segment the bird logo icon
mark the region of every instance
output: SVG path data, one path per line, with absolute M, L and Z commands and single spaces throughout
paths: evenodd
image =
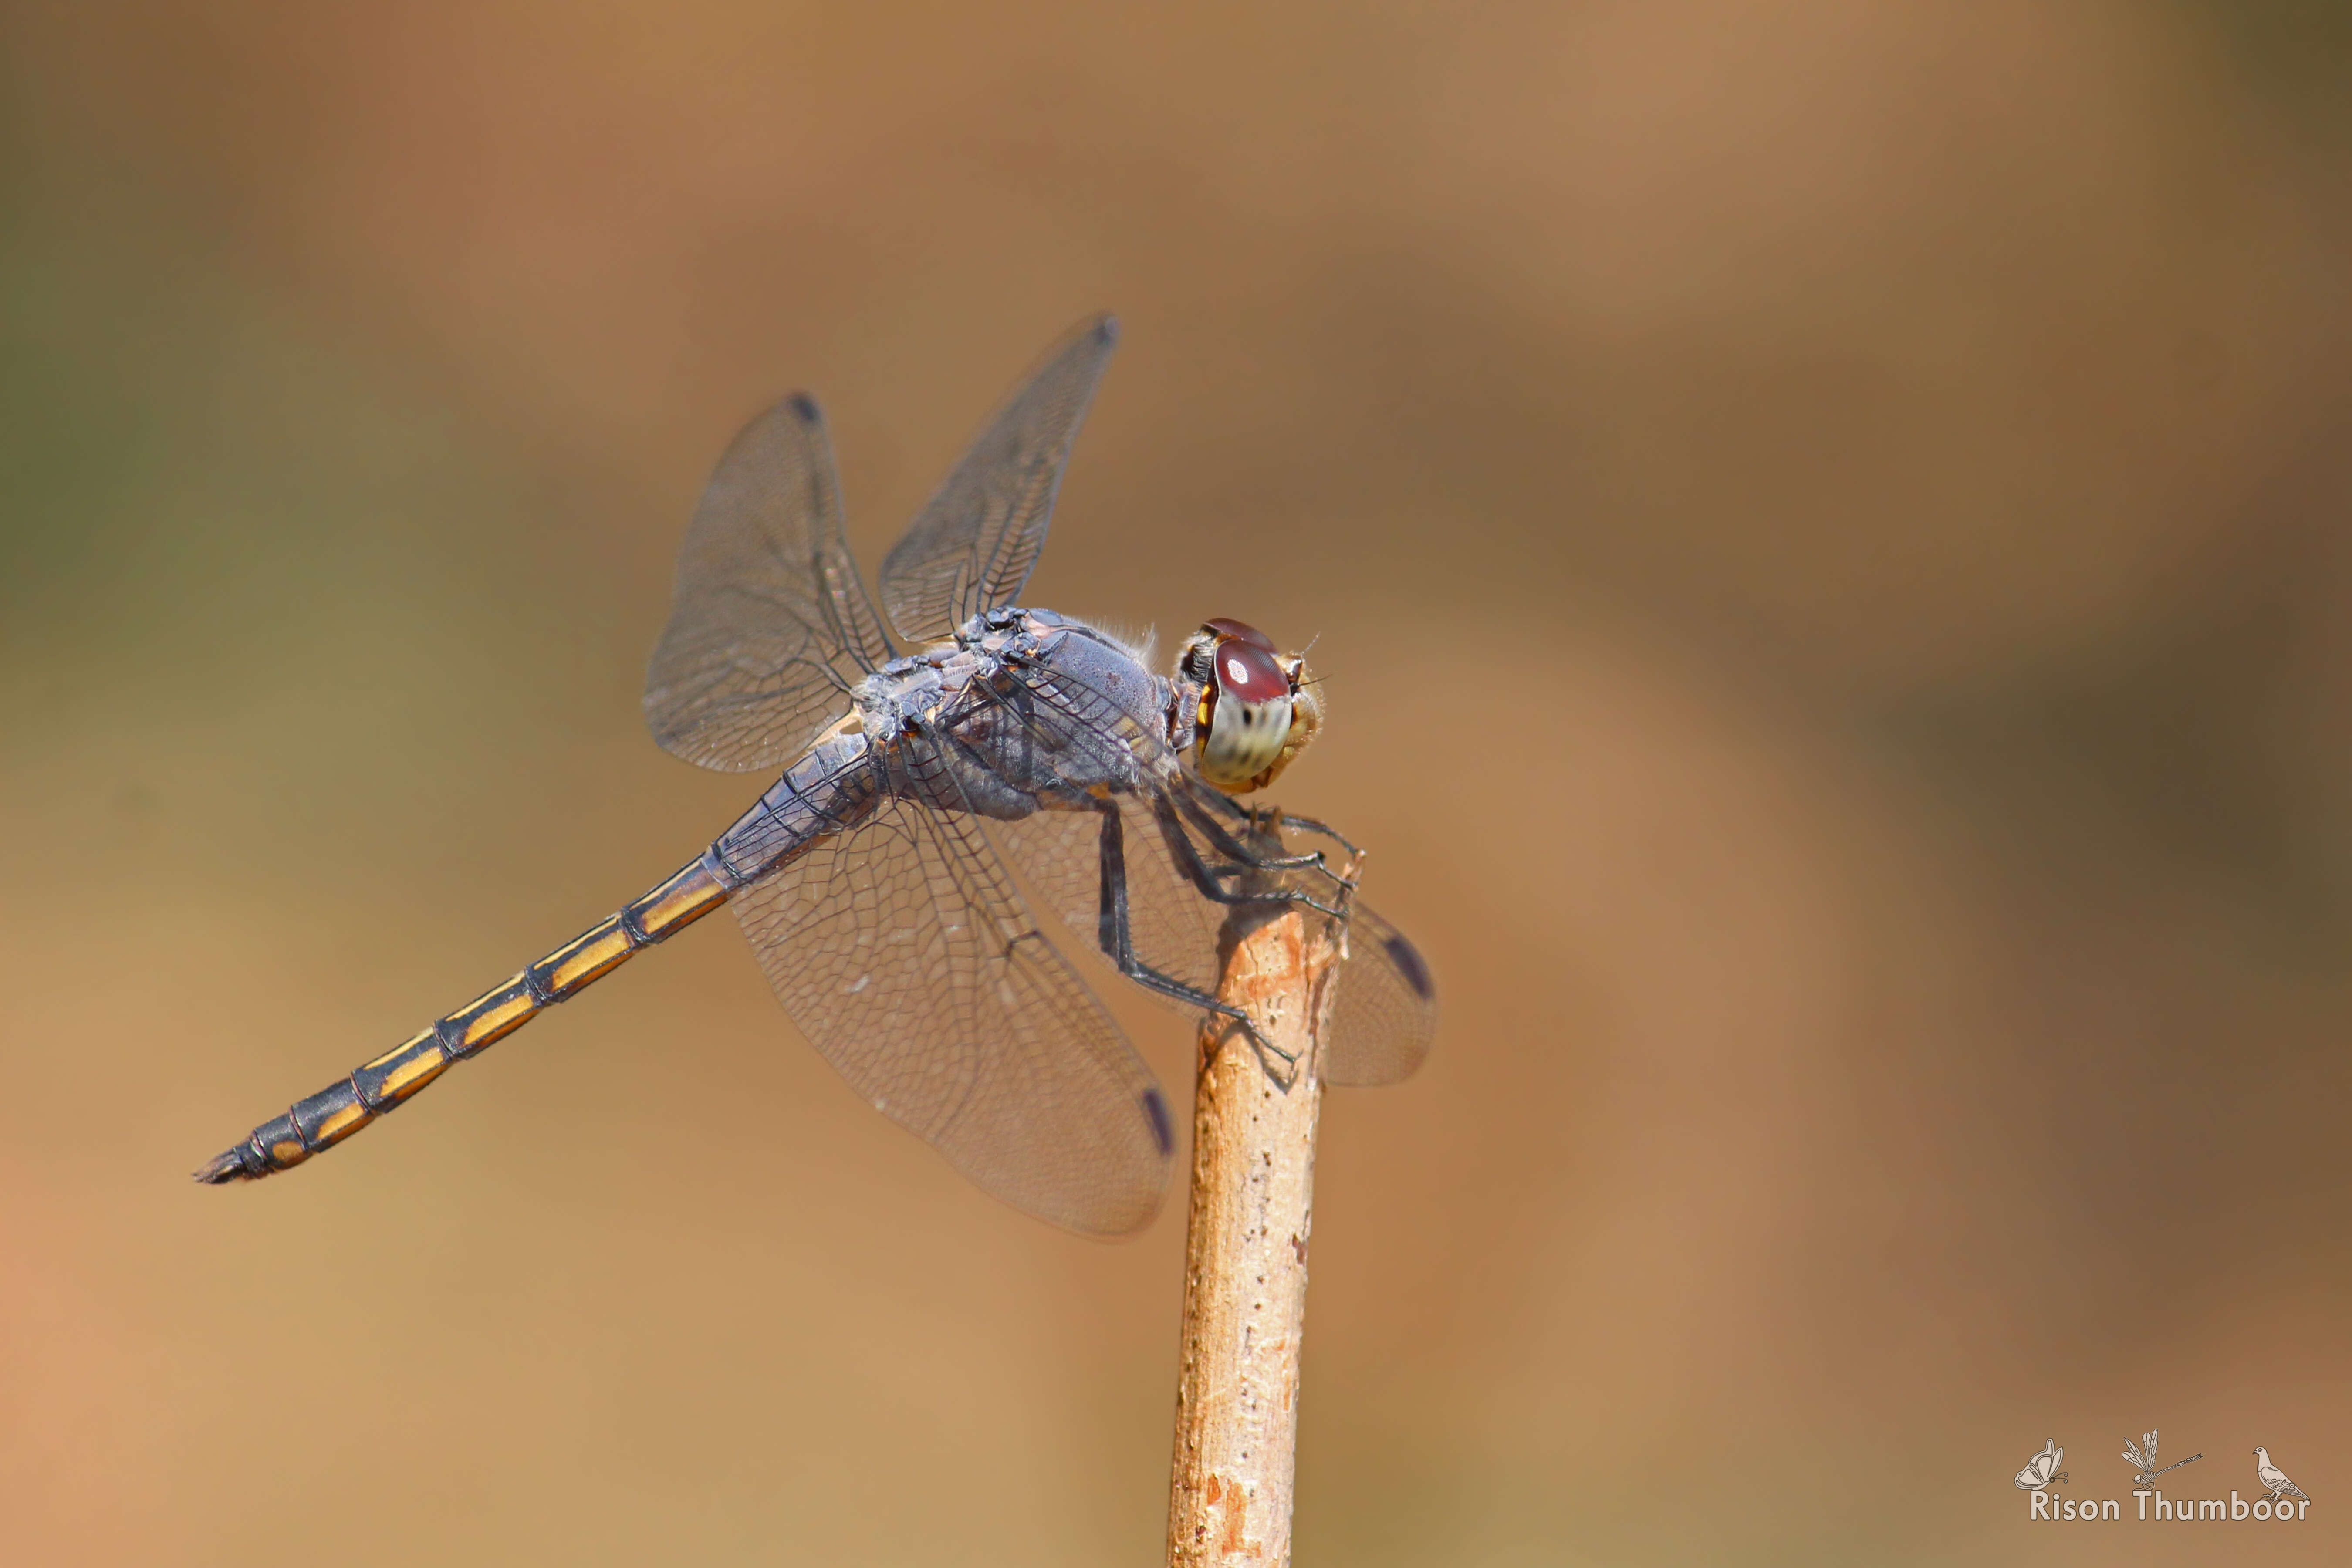
M 2147 1488 L 2163 1472 L 2203 1458 L 2201 1452 L 2176 1461 L 2158 1469 L 2156 1464 L 2158 1441 L 2158 1432 L 2152 1429 L 2144 1435 L 2138 1446 L 2126 1439 L 2123 1457 L 2136 1468 L 2135 1485 Z
M 2268 1493 L 2268 1500 L 2276 1503 L 2287 1493 L 2308 1500 L 2308 1495 L 2292 1481 L 2287 1475 L 2271 1461 L 2266 1447 L 2259 1447 L 2252 1452 L 2258 1462 L 2257 1472 L 2260 1483 Z
M 2036 1491 L 2068 1480 L 2066 1473 L 2056 1468 L 2063 1458 L 2063 1450 L 2051 1438 L 2041 1452 L 2032 1457 L 2014 1478 L 2017 1489 Z

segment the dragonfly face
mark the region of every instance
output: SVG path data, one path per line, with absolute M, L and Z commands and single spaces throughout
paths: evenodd
M 1310 744 L 1320 726 L 1321 704 L 1301 656 L 1279 657 L 1271 639 L 1257 628 L 1237 620 L 1218 617 L 1204 623 L 1179 651 L 1174 682 L 1179 700 L 1172 713 L 1189 713 L 1193 763 L 1202 780 L 1229 794 L 1241 795 L 1267 787 Z
M 719 466 L 687 532 L 671 614 L 648 672 L 645 712 L 660 745 L 704 767 L 782 776 L 698 858 L 645 895 L 471 1004 L 264 1125 L 197 1173 L 206 1182 L 245 1181 L 290 1168 L 386 1114 L 446 1070 L 723 903 L 731 906 L 789 1016 L 859 1092 L 997 1196 L 1076 1231 L 1123 1235 L 1148 1220 L 1165 1184 L 1175 1140 L 1164 1097 L 1112 1019 L 1033 916 L 1023 886 L 1123 977 L 1184 1010 L 1224 1016 L 1265 1048 L 1255 1020 L 1217 998 L 1220 930 L 1231 910 L 1286 904 L 1347 926 L 1350 942 L 1320 1073 L 1328 1083 L 1390 1083 L 1413 1071 L 1429 1047 L 1436 1013 L 1429 966 L 1402 934 L 1355 898 L 1351 845 L 1320 823 L 1230 798 L 1270 784 L 1315 737 L 1323 706 L 1304 662 L 1238 620 L 1206 621 L 1163 679 L 1118 637 L 1054 611 L 1013 605 L 1043 545 L 1061 471 L 1116 337 L 1107 318 L 1073 332 L 989 426 L 883 563 L 878 608 L 845 543 L 830 448 L 814 401 L 790 396 L 740 433 Z

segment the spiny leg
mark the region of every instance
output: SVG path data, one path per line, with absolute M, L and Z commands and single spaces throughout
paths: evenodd
M 1220 904 L 1298 903 L 1335 919 L 1345 920 L 1346 910 L 1319 902 L 1310 894 L 1294 888 L 1245 892 L 1223 888 L 1220 879 L 1249 876 L 1253 868 L 1245 865 L 1212 866 L 1203 858 L 1185 830 L 1175 807 L 1163 794 L 1150 796 L 1154 817 L 1175 861 L 1202 896 Z
M 1122 817 L 1115 801 L 1097 801 L 1096 807 L 1103 820 L 1099 839 L 1100 892 L 1097 942 L 1123 975 L 1157 993 L 1232 1020 L 1242 1028 L 1263 1062 L 1271 1056 L 1296 1072 L 1297 1057 L 1270 1044 L 1246 1012 L 1145 964 L 1133 948 L 1125 863 Z M 1268 1075 L 1287 1089 L 1290 1081 L 1267 1065 Z
M 1282 814 L 1279 820 L 1283 829 L 1313 834 L 1327 837 L 1338 844 L 1352 857 L 1360 857 L 1363 852 L 1361 848 L 1335 829 L 1317 819 Z
M 1329 838 L 1354 858 L 1364 853 L 1360 847 L 1332 827 L 1318 819 L 1290 815 L 1270 806 L 1265 814 L 1244 806 L 1222 792 L 1205 791 L 1202 795 L 1237 821 L 1245 823 L 1254 830 L 1262 830 L 1267 816 L 1275 819 L 1283 829 L 1313 834 Z
M 1172 792 L 1181 803 L 1184 815 L 1198 826 L 1214 847 L 1254 870 L 1328 869 L 1323 854 L 1315 850 L 1303 855 L 1266 854 L 1237 837 L 1200 804 L 1206 799 L 1225 808 L 1254 833 L 1264 832 L 1264 822 L 1256 816 L 1237 805 L 1221 793 L 1197 786 L 1188 778 Z
M 1281 827 L 1328 837 L 1352 855 L 1361 855 L 1361 849 L 1346 837 L 1318 819 L 1289 815 L 1271 806 L 1263 812 L 1241 805 L 1232 797 L 1220 791 L 1204 791 L 1202 795 L 1235 820 L 1245 823 L 1254 828 L 1260 828 L 1268 817 L 1277 820 Z
M 1314 851 L 1303 856 L 1265 855 L 1231 832 L 1201 805 L 1192 789 L 1181 784 L 1171 794 L 1185 817 L 1200 829 L 1216 852 L 1254 871 L 1284 870 L 1312 870 L 1343 889 L 1353 889 L 1353 880 L 1331 869 L 1323 852 Z M 1257 817 L 1243 815 L 1254 832 L 1263 830 Z M 1219 795 L 1208 797 L 1223 801 Z

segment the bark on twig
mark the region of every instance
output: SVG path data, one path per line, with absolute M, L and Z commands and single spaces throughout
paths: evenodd
M 1271 1046 L 1296 1055 L 1297 1068 L 1286 1090 L 1266 1068 L 1290 1073 L 1276 1057 L 1263 1061 L 1242 1031 L 1213 1018 L 1202 1031 L 1198 1065 L 1180 1380 L 1169 1542 L 1171 1568 L 1235 1564 L 1274 1568 L 1289 1563 L 1301 1347 L 1310 1236 L 1314 1149 L 1321 1096 L 1320 1055 L 1339 965 L 1339 938 L 1328 921 L 1290 909 L 1261 908 L 1239 910 L 1228 926 L 1221 996 L 1257 1019 Z

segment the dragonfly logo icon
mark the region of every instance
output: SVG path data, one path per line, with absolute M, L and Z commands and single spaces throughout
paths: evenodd
M 2158 1432 L 2151 1430 L 2145 1434 L 2137 1447 L 2129 1438 L 2125 1443 L 2123 1458 L 2136 1468 L 2135 1486 L 2143 1488 L 2151 1486 L 2158 1476 L 2171 1469 L 2195 1462 L 2204 1458 L 2200 1452 L 2158 1469 L 2156 1463 L 2158 1443 Z

